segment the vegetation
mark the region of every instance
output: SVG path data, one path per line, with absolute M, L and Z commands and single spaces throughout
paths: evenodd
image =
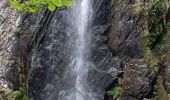
M 139 1 L 135 1 L 137 2 L 133 5 L 132 6 L 136 15 L 138 15 L 142 12 L 144 8 L 141 2 Z
M 69 6 L 73 5 L 72 4 L 70 0 L 7 0 L 7 1 L 11 6 L 12 7 L 16 9 L 21 10 L 32 12 L 35 12 L 39 10 L 41 6 L 46 7 L 51 11 L 53 11 L 57 8 L 55 7 Z
M 145 59 L 147 62 L 155 72 L 158 72 L 158 69 L 159 61 L 155 55 L 153 54 L 156 53 L 162 54 L 164 52 L 165 46 L 165 38 L 166 30 L 165 23 L 163 15 L 166 8 L 165 9 L 165 4 L 164 0 L 150 0 L 148 5 L 146 17 L 147 19 L 147 27 L 145 27 L 144 35 L 143 36 L 145 42 L 144 43 L 144 55 Z
M 144 44 L 144 57 L 146 62 L 150 65 L 151 69 L 157 73 L 159 68 L 158 69 L 159 65 L 159 62 L 155 56 L 153 54 L 149 47 L 146 46 L 146 44 Z
M 148 46 L 152 49 L 158 52 L 163 52 L 163 51 L 165 47 L 165 35 L 166 31 L 164 17 L 164 12 L 166 8 L 165 7 L 165 1 L 163 0 L 152 0 L 148 3 L 150 4 L 149 7 L 150 7 L 148 13 L 148 26 L 150 27 L 148 27 L 150 35 L 149 33 L 148 38 Z
M 163 83 L 160 77 L 158 77 L 157 81 L 156 79 L 156 84 L 154 85 L 154 89 L 153 94 L 151 98 L 151 100 L 166 100 L 167 98 L 167 93 L 165 89 L 164 88 Z
M 107 91 L 107 94 L 108 96 L 112 96 L 114 100 L 119 94 L 120 90 L 121 78 L 118 79 L 117 78 L 113 86 L 110 90 Z
M 21 86 L 18 90 L 14 91 L 11 93 L 10 94 L 7 98 L 9 100 L 27 100 L 27 98 L 25 94 L 24 90 Z
M 19 84 L 18 83 L 18 88 L 13 91 L 7 96 L 7 100 L 27 100 L 27 97 L 25 91 L 25 83 L 26 81 L 24 71 L 24 66 L 21 55 L 18 57 L 17 66 L 17 72 Z
M 107 92 L 107 93 L 109 96 L 113 96 L 113 97 L 117 96 L 118 92 L 119 93 L 118 89 L 119 91 L 119 87 L 118 86 L 114 86 L 112 89 Z
M 167 32 L 166 29 L 166 25 L 164 16 L 166 7 L 165 6 L 165 0 L 150 0 L 148 6 L 147 13 L 146 18 L 147 16 L 147 28 L 145 28 L 144 35 L 144 42 L 145 40 L 144 47 L 144 53 L 145 59 L 147 62 L 156 73 L 158 75 L 159 64 L 161 62 L 159 58 L 158 60 L 158 56 L 161 57 L 165 50 L 165 41 L 166 41 L 165 37 Z M 164 88 L 162 80 L 159 76 L 157 76 L 156 82 L 154 83 L 153 90 L 153 94 L 151 98 L 151 100 L 166 100 L 167 94 Z

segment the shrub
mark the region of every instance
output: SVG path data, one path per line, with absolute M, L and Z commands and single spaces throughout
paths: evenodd
M 38 11 L 41 6 L 47 7 L 50 11 L 54 11 L 56 8 L 57 7 L 67 6 L 71 6 L 72 4 L 70 0 L 20 0 L 22 1 L 18 0 L 7 0 L 7 1 L 10 5 L 12 7 L 19 10 L 23 10 L 31 12 L 35 12 Z

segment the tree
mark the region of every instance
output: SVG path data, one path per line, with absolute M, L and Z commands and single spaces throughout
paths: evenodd
M 32 12 L 35 12 L 39 10 L 41 6 L 47 7 L 50 11 L 54 11 L 56 8 L 57 7 L 67 6 L 71 6 L 72 4 L 70 0 L 7 0 L 7 3 L 12 7 L 16 9 L 21 10 Z

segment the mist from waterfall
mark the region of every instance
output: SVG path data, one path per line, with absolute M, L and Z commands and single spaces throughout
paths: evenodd
M 74 31 L 74 33 L 70 34 L 70 38 L 71 37 L 68 42 L 70 51 L 70 62 L 68 66 L 67 70 L 65 74 L 65 81 L 67 81 L 71 87 L 66 90 L 61 91 L 59 95 L 60 95 L 59 99 L 62 100 L 94 100 L 94 99 L 89 89 L 90 87 L 86 85 L 86 80 L 88 76 L 88 68 L 90 64 L 89 57 L 90 53 L 91 33 L 92 12 L 92 9 L 90 0 L 80 0 L 82 1 L 77 1 L 73 2 L 73 5 L 71 11 L 72 16 L 69 16 L 72 18 L 68 18 L 71 24 L 72 29 L 70 29 Z

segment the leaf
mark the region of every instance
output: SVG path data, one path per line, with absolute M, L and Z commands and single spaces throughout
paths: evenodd
M 116 96 L 118 93 L 118 87 L 114 87 L 109 91 L 106 93 L 110 96 Z
M 21 10 L 23 10 L 23 8 L 18 1 L 15 1 L 9 0 L 10 5 L 14 8 Z
M 50 11 L 53 11 L 57 8 L 55 7 L 70 6 L 72 5 L 72 2 L 69 0 L 23 0 L 25 1 L 21 0 L 22 1 L 24 2 L 20 2 L 20 0 L 10 0 L 6 0 L 11 6 L 12 7 L 16 9 L 21 10 L 32 12 L 34 12 L 38 11 L 41 6 L 48 8 Z
M 51 11 L 54 11 L 56 9 L 55 5 L 53 5 L 52 3 L 48 5 L 48 9 Z
M 51 0 L 51 1 L 55 6 L 59 7 L 63 6 L 62 1 L 60 0 Z
M 63 5 L 67 6 L 71 6 L 72 4 L 72 2 L 67 0 L 64 0 L 63 3 Z
M 35 5 L 37 5 L 41 3 L 41 0 L 32 0 L 32 4 Z

